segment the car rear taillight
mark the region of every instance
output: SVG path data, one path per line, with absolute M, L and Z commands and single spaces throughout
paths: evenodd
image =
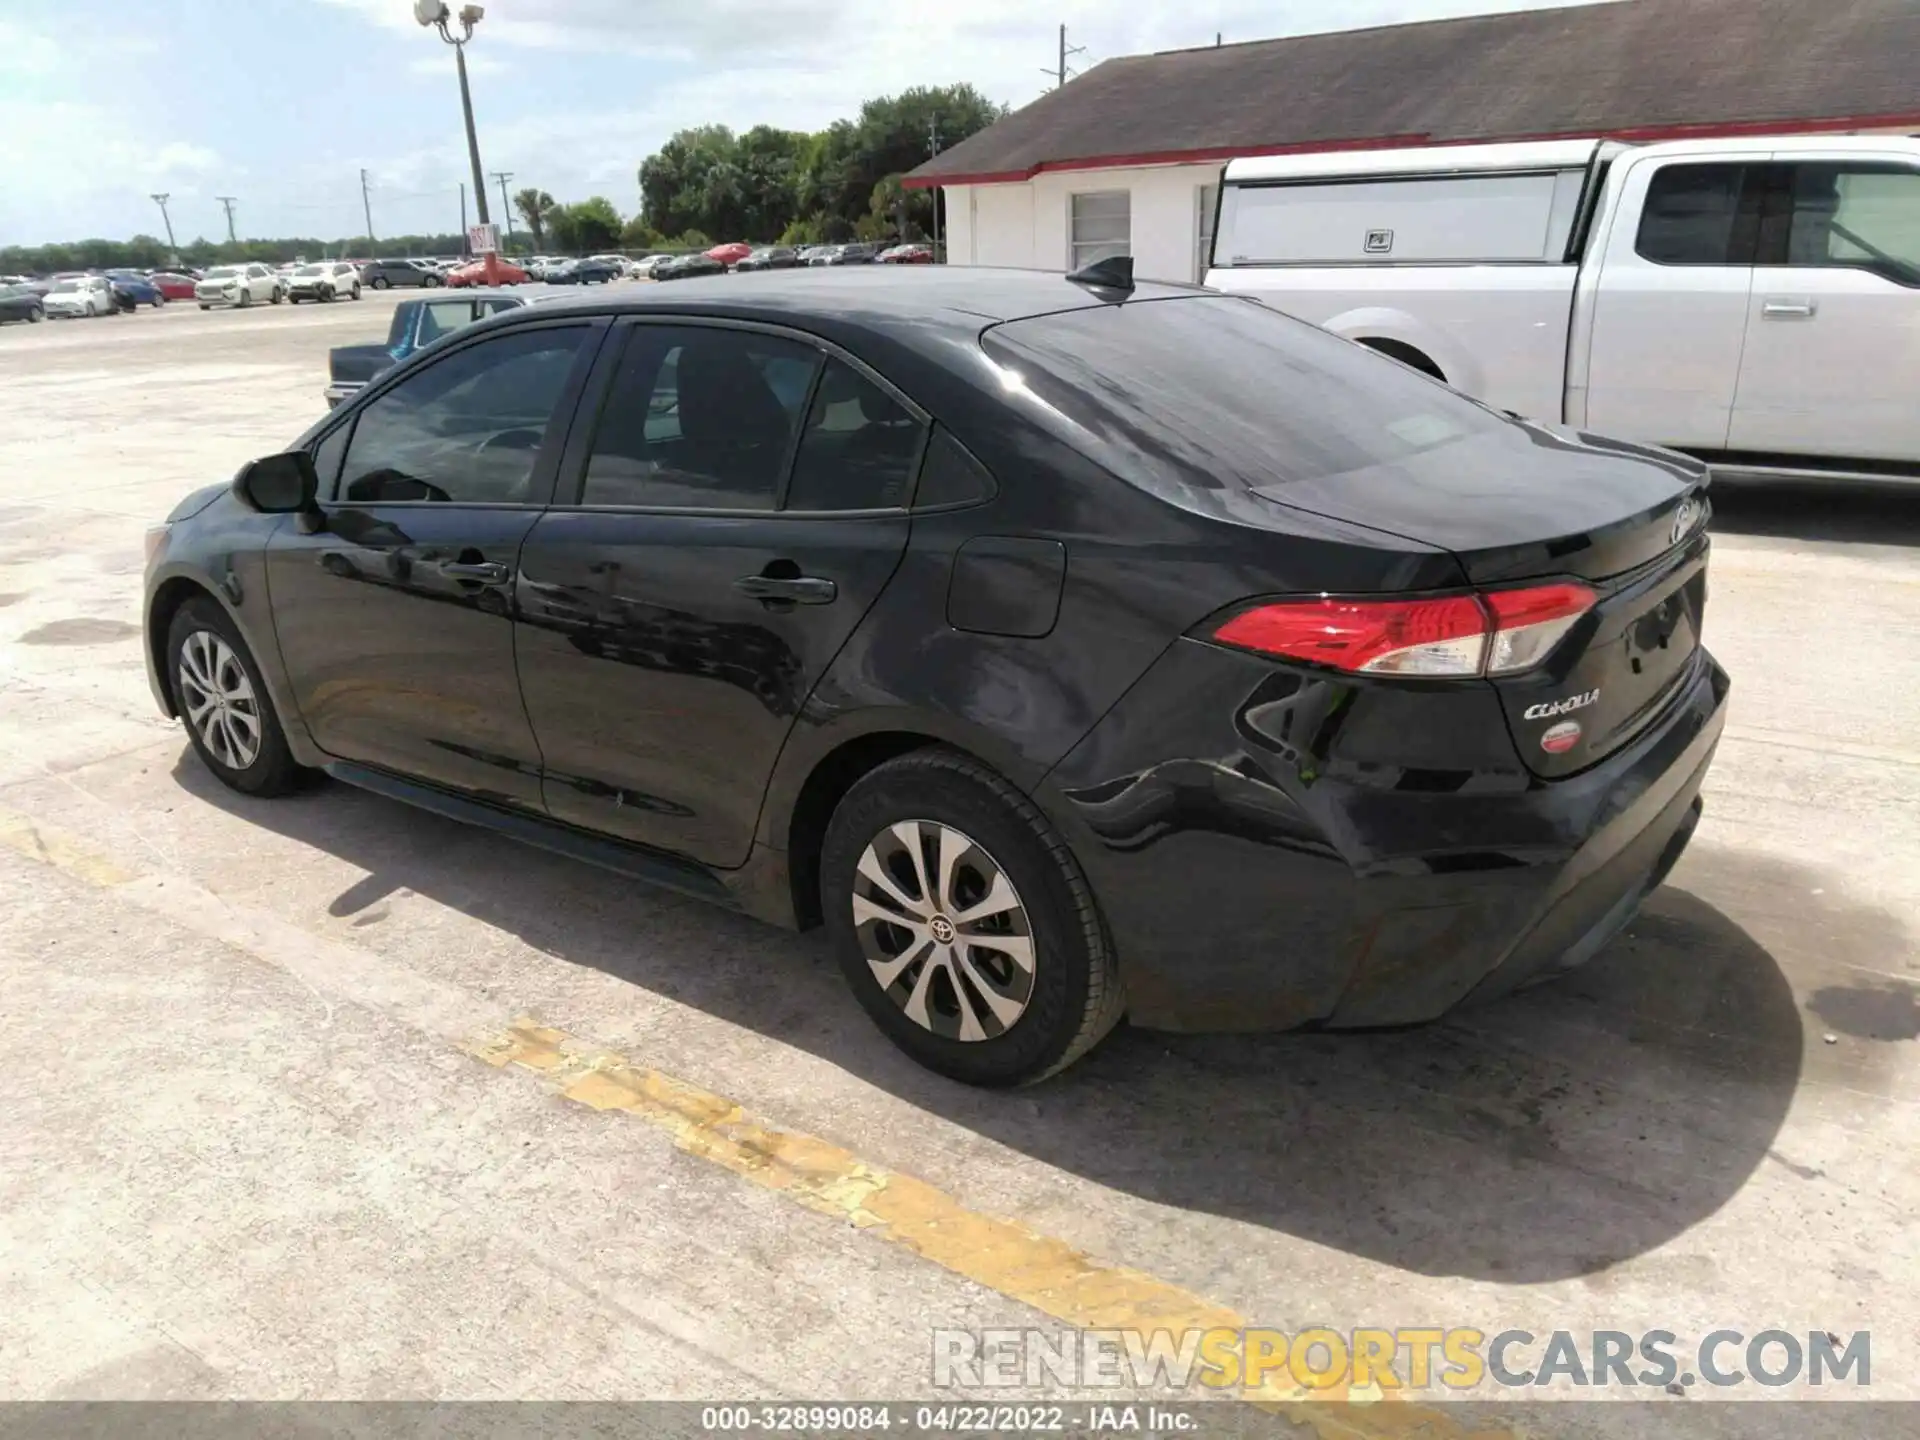
M 1345 599 L 1329 596 L 1264 604 L 1238 613 L 1213 632 L 1213 640 L 1239 648 L 1351 672 L 1411 677 L 1462 677 L 1508 674 L 1528 669 L 1544 659 L 1595 601 L 1594 592 L 1578 584 L 1557 584 L 1455 596 L 1399 599 Z

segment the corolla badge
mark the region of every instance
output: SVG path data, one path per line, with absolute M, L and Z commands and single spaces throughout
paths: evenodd
M 1540 740 L 1541 748 L 1549 754 L 1562 754 L 1572 749 L 1582 736 L 1582 727 L 1578 722 L 1568 721 L 1551 726 L 1543 733 Z
M 1598 699 L 1601 691 L 1597 688 L 1590 691 L 1565 697 L 1554 701 L 1537 703 L 1527 708 L 1523 713 L 1523 719 L 1534 720 L 1561 715 L 1594 704 Z
M 1690 497 L 1683 500 L 1675 512 L 1670 531 L 1670 544 L 1678 544 L 1695 528 L 1701 518 L 1702 508 L 1698 501 Z

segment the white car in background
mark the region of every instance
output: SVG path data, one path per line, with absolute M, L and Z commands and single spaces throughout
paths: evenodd
M 201 309 L 206 310 L 217 304 L 245 307 L 259 301 L 278 304 L 285 295 L 281 278 L 264 264 L 254 263 L 215 266 L 207 270 L 195 288 L 195 297 Z
M 79 276 L 56 280 L 44 297 L 42 309 L 48 318 L 76 318 L 115 314 L 118 307 L 109 281 L 103 276 Z
M 307 299 L 328 302 L 342 296 L 357 300 L 361 297 L 361 284 L 358 269 L 344 262 L 315 262 L 298 266 L 287 280 L 286 291 L 288 299 L 294 304 Z

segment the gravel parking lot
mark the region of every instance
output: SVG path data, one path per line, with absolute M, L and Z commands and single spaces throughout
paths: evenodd
M 381 338 L 394 298 L 204 314 L 193 307 L 0 331 L 0 995 L 11 1073 L 0 1133 L 0 1398 L 903 1397 L 931 1395 L 934 1329 L 1208 1323 L 1552 1330 L 1872 1332 L 1872 1398 L 1920 1398 L 1913 1147 L 1920 1061 L 1920 497 L 1895 491 L 1721 490 L 1707 639 L 1734 679 L 1733 710 L 1694 845 L 1630 931 L 1575 977 L 1426 1030 L 1361 1036 L 1169 1037 L 1124 1030 L 1067 1076 L 1027 1093 L 974 1093 L 919 1071 L 868 1025 L 814 937 L 795 937 L 336 785 L 284 802 L 251 803 L 215 785 L 149 699 L 138 640 L 142 532 L 186 492 L 288 442 L 321 411 L 327 346 Z M 1584 1408 L 1563 1432 L 1713 1433 L 1697 1389 L 1606 1421 Z

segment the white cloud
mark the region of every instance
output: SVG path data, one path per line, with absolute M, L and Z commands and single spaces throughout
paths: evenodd
M 411 74 L 418 76 L 451 78 L 456 68 L 452 57 L 444 53 L 423 55 L 410 61 L 408 69 Z M 467 57 L 467 68 L 471 76 L 486 76 L 504 73 L 510 68 L 508 64 L 476 50 Z
M 181 142 L 172 142 L 162 146 L 151 154 L 149 162 L 153 170 L 162 173 L 189 172 L 202 172 L 216 168 L 221 162 L 220 156 L 210 148 Z

